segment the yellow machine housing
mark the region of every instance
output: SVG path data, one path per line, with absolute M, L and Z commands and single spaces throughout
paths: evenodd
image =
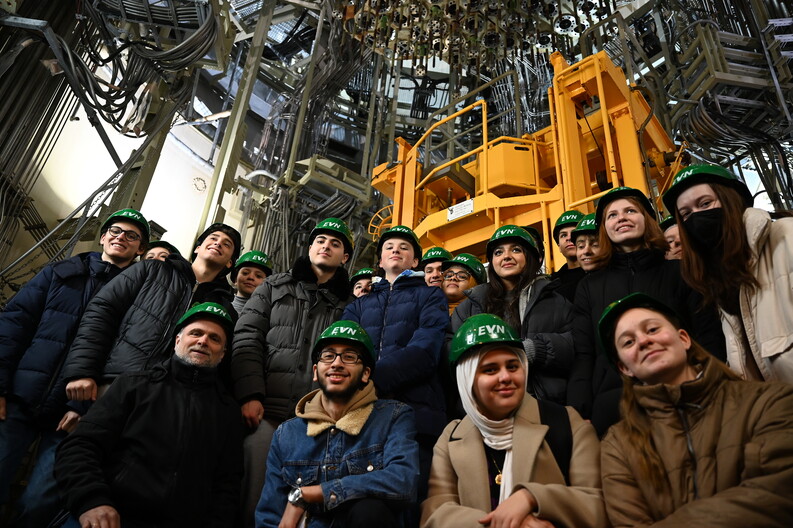
M 392 208 L 375 216 L 369 230 L 376 237 L 383 228 L 398 224 L 412 226 L 424 247 L 439 246 L 453 253 L 467 252 L 484 257 L 486 242 L 498 226 L 509 224 L 535 227 L 543 234 L 547 271 L 558 269 L 565 262 L 552 240 L 552 223 L 567 209 L 577 209 L 584 213 L 593 212 L 596 200 L 612 187 L 628 186 L 640 189 L 660 205 L 659 195 L 680 165 L 678 150 L 639 91 L 628 84 L 625 75 L 603 51 L 570 66 L 558 52 L 551 56 L 555 76 L 549 94 L 551 125 L 543 130 L 520 137 L 489 138 L 487 104 L 482 99 L 433 124 L 414 146 L 398 137 L 397 163 L 377 165 L 373 172 L 373 186 L 393 200 Z M 481 143 L 470 151 L 436 166 L 424 166 L 422 147 L 435 130 L 470 112 L 481 112 Z

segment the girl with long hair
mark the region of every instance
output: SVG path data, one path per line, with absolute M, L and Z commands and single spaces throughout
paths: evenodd
M 457 387 L 467 415 L 447 425 L 434 449 L 428 499 L 422 504 L 422 528 L 449 528 L 483 526 L 497 527 L 546 528 L 561 526 L 594 528 L 607 526 L 599 479 L 599 443 L 593 429 L 573 409 L 549 402 L 539 402 L 526 393 L 527 376 L 530 370 L 520 336 L 501 319 L 489 314 L 478 314 L 465 321 L 451 341 L 449 361 L 456 371 Z
M 568 387 L 568 403 L 573 406 L 586 418 L 590 418 L 599 435 L 603 435 L 610 426 L 619 420 L 619 401 L 622 385 L 620 378 L 597 351 L 596 331 L 598 319 L 606 306 L 630 293 L 641 291 L 657 297 L 675 308 L 696 331 L 696 338 L 723 359 L 724 355 L 724 340 L 716 310 L 701 307 L 701 296 L 692 290 L 682 279 L 678 261 L 666 261 L 664 256 L 668 246 L 657 222 L 651 203 L 640 190 L 620 186 L 604 195 L 598 203 L 595 220 L 598 227 L 599 252 L 597 258 L 599 269 L 588 274 L 579 283 L 575 301 L 575 318 L 573 330 L 576 350 L 576 358 Z
M 519 329 L 524 350 L 531 368 L 529 372 L 528 390 L 535 397 L 554 401 L 561 404 L 565 404 L 567 377 L 574 358 L 572 335 L 572 305 L 556 291 L 557 284 L 540 273 L 541 264 L 540 253 L 534 238 L 523 228 L 512 225 L 506 225 L 497 229 L 489 241 L 486 249 L 489 266 L 487 271 L 489 281 L 464 292 L 466 297 L 452 314 L 452 331 L 456 332 L 470 316 L 481 313 L 487 313 L 499 316 L 514 328 Z
M 793 524 L 793 462 L 793 387 L 783 383 L 761 383 L 744 381 L 694 341 L 671 308 L 647 295 L 636 292 L 608 306 L 599 323 L 599 334 L 605 355 L 612 366 L 619 370 L 624 383 L 621 405 L 622 420 L 609 431 L 602 444 L 601 465 L 603 488 L 609 518 L 615 528 L 637 526 L 657 526 L 786 527 Z
M 775 215 L 752 207 L 753 198 L 746 185 L 724 168 L 713 165 L 693 165 L 680 171 L 663 197 L 665 206 L 674 213 L 680 226 L 680 236 L 684 249 L 681 273 L 688 284 L 703 295 L 705 302 L 719 307 L 727 340 L 727 356 L 729 365 L 745 379 L 780 380 L 793 382 L 793 226 L 793 218 L 774 219 Z

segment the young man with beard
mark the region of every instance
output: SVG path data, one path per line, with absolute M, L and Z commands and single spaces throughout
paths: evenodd
M 172 357 L 150 371 L 122 374 L 91 408 L 72 434 L 60 445 L 56 456 L 55 477 L 72 516 L 63 527 L 129 528 L 192 526 L 211 528 L 230 527 L 239 499 L 242 429 L 237 405 L 218 378 L 218 367 L 232 338 L 233 322 L 228 309 L 214 303 L 202 303 L 192 308 L 178 319 Z
M 0 314 L 0 507 L 8 502 L 11 485 L 26 453 L 35 440 L 39 439 L 36 462 L 24 492 L 16 504 L 14 527 L 45 527 L 60 508 L 58 494 L 51 477 L 56 447 L 76 425 L 80 415 L 74 409 L 68 408 L 62 366 L 83 313 L 89 300 L 112 279 L 133 263 L 134 259 L 145 251 L 149 236 L 149 224 L 137 210 L 124 209 L 111 214 L 102 225 L 100 242 L 103 252 L 87 252 L 47 265 L 14 296 Z
M 284 423 L 277 429 L 268 458 L 266 482 L 256 512 L 256 528 L 295 528 L 304 519 L 306 528 L 341 526 L 347 528 L 397 528 L 415 495 L 418 472 L 418 447 L 414 439 L 415 429 L 412 410 L 407 405 L 394 401 L 378 399 L 370 379 L 376 361 L 373 343 L 362 327 L 352 321 L 340 321 L 331 325 L 321 334 L 314 347 L 312 355 L 314 379 L 320 388 L 303 397 L 297 406 L 297 417 Z
M 296 403 L 313 388 L 311 345 L 325 328 L 340 317 L 349 297 L 348 275 L 343 266 L 353 252 L 352 234 L 344 222 L 336 218 L 328 218 L 318 223 L 310 234 L 308 255 L 298 258 L 290 271 L 271 276 L 255 290 L 243 309 L 236 327 L 231 368 L 235 395 L 242 406 L 243 418 L 250 432 L 244 442 L 245 472 L 243 482 L 243 498 L 239 527 L 253 527 L 254 511 L 264 483 L 267 455 L 274 430 L 284 421 L 294 416 Z
M 216 223 L 210 226 L 196 239 L 192 265 L 179 255 L 171 253 L 164 261 L 154 259 L 141 262 L 124 271 L 97 294 L 88 305 L 64 365 L 64 376 L 68 381 L 66 392 L 70 399 L 79 401 L 96 400 L 117 376 L 124 373 L 150 369 L 168 357 L 172 351 L 170 340 L 177 320 L 189 307 L 202 302 L 216 302 L 230 309 L 233 295 L 225 276 L 239 255 L 241 242 L 239 232 L 225 224 Z

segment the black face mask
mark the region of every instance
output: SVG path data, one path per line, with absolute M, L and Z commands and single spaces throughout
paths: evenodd
M 708 251 L 713 251 L 720 247 L 722 243 L 724 216 L 723 209 L 719 207 L 692 213 L 683 223 L 687 233 L 698 248 Z

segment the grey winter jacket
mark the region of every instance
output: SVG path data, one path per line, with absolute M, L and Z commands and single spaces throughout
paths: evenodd
M 271 275 L 254 292 L 246 304 L 236 325 L 231 366 L 235 397 L 242 403 L 253 400 L 262 401 L 266 418 L 280 422 L 294 416 L 296 406 L 299 400 L 317 386 L 313 382 L 311 350 L 320 333 L 332 323 L 339 319 L 348 301 L 349 291 L 347 271 L 340 267 L 333 278 L 319 287 L 307 257 L 301 257 L 289 272 Z

